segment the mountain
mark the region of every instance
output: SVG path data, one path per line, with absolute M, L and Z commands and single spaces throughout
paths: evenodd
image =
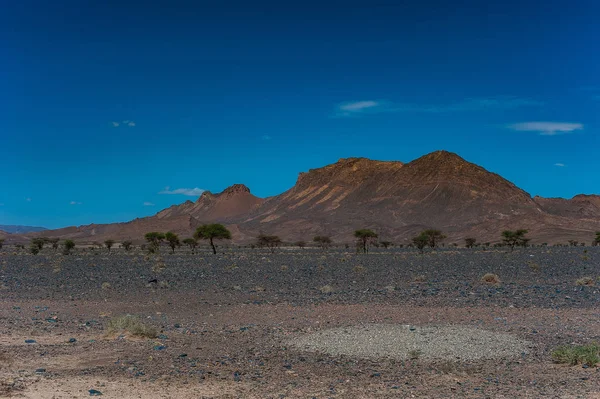
M 0 225 L 0 230 L 12 234 L 22 234 L 34 232 L 38 232 L 47 230 L 46 228 L 42 227 L 25 226 L 15 225 Z
M 545 198 L 537 196 L 534 199 L 544 211 L 550 214 L 560 216 L 579 219 L 600 219 L 600 195 L 586 195 L 582 194 L 576 196 L 571 199 L 555 198 Z
M 259 206 L 264 200 L 251 194 L 250 189 L 242 184 L 236 184 L 229 187 L 220 193 L 213 194 L 208 191 L 203 192 L 196 202 L 188 201 L 180 205 L 174 205 L 160 212 L 155 216 L 159 219 L 168 219 L 174 216 L 189 215 L 200 221 L 205 222 L 225 221 L 241 215 L 246 214 Z
M 102 241 L 106 239 L 143 241 L 143 235 L 150 231 L 174 231 L 183 237 L 190 236 L 199 224 L 216 222 L 223 223 L 232 231 L 234 242 L 242 243 L 251 241 L 261 232 L 278 235 L 286 241 L 309 240 L 316 235 L 329 235 L 337 242 L 351 242 L 354 229 L 371 228 L 379 233 L 381 239 L 404 243 L 424 228 L 438 228 L 448 235 L 447 242 L 461 242 L 466 237 L 472 236 L 483 242 L 498 242 L 502 230 L 524 228 L 529 230 L 533 242 L 565 242 L 570 239 L 589 243 L 594 232 L 600 230 L 600 195 L 579 195 L 569 200 L 552 198 L 532 197 L 526 192 L 500 176 L 447 151 L 436 151 L 405 164 L 397 161 L 376 161 L 364 158 L 344 158 L 335 163 L 300 174 L 295 185 L 280 195 L 264 199 L 254 196 L 246 186 L 239 184 L 234 185 L 217 194 L 205 192 L 194 202 L 190 201 L 164 209 L 155 215 L 125 223 L 74 227 L 44 232 L 44 235 L 76 239 L 80 241 Z

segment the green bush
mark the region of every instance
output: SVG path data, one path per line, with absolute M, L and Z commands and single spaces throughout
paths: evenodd
M 581 364 L 592 367 L 600 362 L 600 358 L 599 354 L 600 350 L 600 346 L 596 342 L 585 345 L 576 345 L 578 346 L 569 345 L 561 346 L 555 349 L 552 353 L 553 360 L 557 363 L 573 365 Z

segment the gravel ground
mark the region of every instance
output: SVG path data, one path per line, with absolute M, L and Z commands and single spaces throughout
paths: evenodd
M 364 358 L 392 358 L 397 360 L 418 359 L 458 361 L 505 359 L 523 357 L 529 353 L 529 348 L 533 347 L 532 343 L 517 338 L 513 335 L 459 326 L 418 327 L 407 325 L 374 324 L 324 330 L 292 339 L 289 344 L 301 350 L 322 352 L 333 356 L 342 355 Z
M 534 248 L 512 252 L 492 250 L 441 250 L 420 255 L 406 250 L 377 250 L 362 256 L 340 249 L 263 251 L 246 249 L 228 250 L 215 256 L 207 252 L 194 255 L 181 251 L 153 256 L 134 252 L 87 250 L 64 256 L 47 249 L 37 256 L 4 247 L 0 255 L 0 395 L 30 398 L 68 398 L 88 396 L 90 388 L 102 391 L 104 398 L 272 398 L 513 397 L 600 398 L 600 374 L 598 368 L 552 364 L 550 353 L 557 345 L 600 342 L 599 284 L 578 287 L 576 279 L 600 276 L 600 248 Z M 160 332 L 156 339 L 130 339 L 123 336 L 107 337 L 106 326 L 111 317 L 132 313 Z M 496 287 L 480 282 L 485 273 L 496 273 L 501 281 Z

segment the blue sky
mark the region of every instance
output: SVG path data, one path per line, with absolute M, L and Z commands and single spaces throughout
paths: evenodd
M 203 189 L 217 192 L 234 183 L 246 183 L 257 196 L 276 195 L 293 186 L 299 172 L 352 156 L 407 162 L 432 151 L 444 148 L 505 177 L 533 195 L 570 197 L 579 193 L 600 193 L 599 160 L 600 61 L 597 49 L 599 4 L 595 1 L 524 1 L 378 1 L 228 2 L 33 1 L 4 3 L 0 19 L 0 44 L 3 56 L 0 78 L 0 224 L 22 224 L 52 227 L 121 221 L 149 215 L 169 205 L 192 199 Z

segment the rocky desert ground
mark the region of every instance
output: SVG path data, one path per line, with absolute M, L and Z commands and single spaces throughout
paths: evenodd
M 543 247 L 520 249 L 440 249 L 422 254 L 410 249 L 374 249 L 367 255 L 344 249 L 282 248 L 275 250 L 221 247 L 216 256 L 205 247 L 195 255 L 181 249 L 172 254 L 166 247 L 156 256 L 137 250 L 77 248 L 70 256 L 46 248 L 38 255 L 6 246 L 0 252 L 0 397 L 29 398 L 76 398 L 94 396 L 109 398 L 428 398 L 457 397 L 490 398 L 600 398 L 600 371 L 592 365 L 554 363 L 551 351 L 562 345 L 585 345 L 600 340 L 600 292 L 600 247 Z M 144 328 L 142 335 L 119 327 L 118 321 L 129 320 Z M 499 280 L 481 281 L 486 273 L 495 274 Z

